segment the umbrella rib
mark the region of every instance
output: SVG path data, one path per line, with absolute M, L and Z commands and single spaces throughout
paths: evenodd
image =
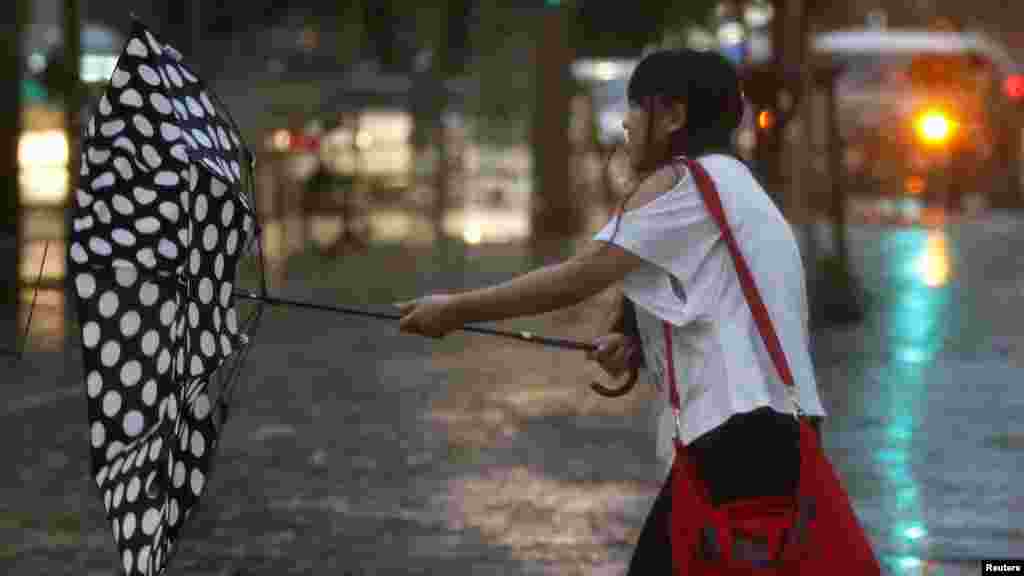
M 224 405 L 225 407 L 230 404 L 233 394 L 235 385 L 241 374 L 244 362 L 248 359 L 248 355 L 252 348 L 254 342 L 255 336 L 247 336 L 247 340 L 243 348 L 239 351 L 234 364 L 230 367 L 228 375 L 222 375 L 223 381 L 221 392 L 218 398 L 218 406 Z M 248 334 L 255 334 L 262 318 L 263 308 L 261 307 L 247 320 L 244 331 Z M 226 421 L 226 416 L 219 425 L 223 426 Z
M 42 260 L 33 293 L 33 297 L 27 317 L 23 340 L 20 348 L 15 355 L 16 360 L 21 360 L 27 347 L 29 338 L 32 318 L 34 310 L 36 306 L 39 288 L 44 270 L 49 246 L 48 240 L 44 245 Z

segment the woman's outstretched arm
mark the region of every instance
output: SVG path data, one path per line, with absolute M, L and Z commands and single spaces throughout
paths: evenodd
M 501 284 L 455 295 L 454 306 L 458 317 L 465 323 L 490 321 L 522 316 L 538 315 L 578 304 L 620 281 L 642 260 L 637 256 L 619 247 L 601 242 L 593 242 L 580 254 L 561 263 L 540 268 Z
M 466 324 L 541 314 L 578 304 L 622 280 L 643 261 L 640 257 L 615 245 L 594 240 L 579 254 L 564 262 L 535 270 L 498 285 L 450 295 L 435 295 L 397 304 L 404 316 L 400 324 L 401 331 L 439 337 Z

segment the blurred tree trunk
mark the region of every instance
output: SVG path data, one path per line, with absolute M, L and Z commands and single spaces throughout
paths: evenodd
M 536 247 L 579 234 L 583 228 L 579 204 L 572 195 L 569 158 L 571 150 L 569 130 L 570 106 L 572 91 L 570 68 L 574 55 L 569 43 L 569 12 L 567 6 L 545 7 L 538 24 L 535 53 L 536 78 L 532 133 L 533 194 L 531 206 L 531 236 Z
M 448 138 L 445 128 L 444 115 L 447 103 L 447 92 L 445 87 L 449 72 L 448 27 L 453 1 L 442 1 L 434 10 L 434 18 L 426 20 L 431 28 L 424 32 L 421 38 L 425 40 L 427 48 L 432 54 L 431 61 L 427 69 L 423 71 L 425 75 L 427 104 L 424 116 L 417 119 L 417 123 L 425 124 L 423 132 L 434 148 L 436 161 L 432 182 L 434 190 L 434 199 L 432 215 L 436 240 L 444 239 L 444 218 L 450 207 L 451 201 L 448 154 Z M 414 130 L 419 130 L 421 126 L 416 126 Z
M 448 80 L 465 71 L 468 36 L 468 19 L 473 3 L 468 0 L 436 0 L 421 4 L 416 13 L 416 47 L 418 51 L 415 60 L 413 100 L 412 104 L 414 123 L 412 139 L 415 156 L 422 159 L 427 151 L 433 147 L 435 161 L 432 182 L 434 196 L 432 218 L 437 240 L 444 237 L 443 223 L 445 216 L 452 206 L 451 173 L 449 137 L 444 115 L 449 107 Z
M 848 270 L 847 225 L 846 197 L 845 193 L 842 158 L 843 142 L 839 126 L 837 94 L 836 92 L 839 69 L 834 69 L 828 77 L 827 91 L 828 105 L 828 132 L 829 136 L 828 153 L 828 162 L 831 186 L 831 195 L 830 212 L 833 225 L 833 237 L 838 263 L 843 270 Z
M 770 29 L 771 58 L 768 62 L 747 65 L 745 78 L 747 95 L 753 100 L 754 112 L 766 111 L 771 113 L 771 125 L 756 127 L 756 146 L 754 150 L 754 162 L 763 181 L 767 192 L 781 209 L 787 212 L 792 205 L 792 191 L 783 165 L 787 143 L 786 130 L 802 88 L 800 80 L 803 57 L 803 49 L 801 37 L 806 35 L 803 18 L 801 13 L 806 3 L 802 0 L 772 0 L 773 17 Z M 745 1 L 735 4 L 736 14 L 742 14 L 750 3 Z
M 443 219 L 448 207 L 449 197 L 442 153 L 445 152 L 442 125 L 444 105 L 442 91 L 444 79 L 442 60 L 448 9 L 448 2 L 422 3 L 416 10 L 415 37 L 415 55 L 413 59 L 412 88 L 410 106 L 413 122 L 412 130 L 409 136 L 413 154 L 413 187 L 428 186 L 432 193 L 430 208 L 430 219 L 433 224 L 435 239 L 439 241 L 443 238 Z M 430 151 L 434 152 L 433 172 L 428 183 L 421 180 L 423 173 L 420 169 L 431 156 Z
M 847 199 L 843 182 L 844 170 L 842 160 L 843 143 L 840 134 L 836 90 L 837 78 L 843 69 L 836 66 L 820 72 L 819 78 L 827 92 L 828 169 L 831 188 L 830 203 L 830 215 L 835 253 L 817 265 L 816 275 L 819 288 L 816 292 L 814 316 L 817 324 L 839 326 L 860 323 L 865 317 L 865 296 L 859 281 L 851 272 L 847 236 Z
M 67 202 L 70 207 L 81 167 L 82 113 L 84 98 L 80 76 L 81 50 L 81 16 L 79 0 L 64 0 L 63 20 L 65 55 L 66 53 L 64 76 L 64 101 L 65 125 L 67 129 L 68 151 L 68 189 Z M 73 307 L 73 293 L 66 287 L 74 285 L 65 279 L 65 317 L 71 318 Z M 71 210 L 65 210 L 65 230 L 71 230 Z M 70 251 L 65 251 L 65 270 L 70 270 Z
M 791 221 L 806 225 L 812 220 L 808 196 L 810 192 L 802 168 L 807 163 L 802 161 L 794 165 L 794 158 L 807 159 L 810 149 L 806 127 L 810 120 L 810 99 L 813 87 L 813 81 L 809 54 L 810 38 L 811 0 L 782 0 L 783 5 L 776 7 L 775 17 L 794 20 L 792 28 L 788 31 L 781 31 L 783 41 L 790 42 L 787 46 L 787 67 L 795 72 L 794 83 L 790 88 L 794 97 L 790 115 L 798 118 L 802 126 L 796 131 L 794 140 L 783 139 L 784 147 L 783 152 L 785 167 L 782 171 L 786 194 L 783 200 L 783 211 Z
M 20 203 L 19 198 L 17 149 L 21 126 L 21 93 L 23 53 L 21 43 L 24 29 L 29 18 L 30 1 L 26 0 L 15 0 L 13 18 L 10 14 L 4 20 L 6 46 L 0 59 L 0 77 L 7 88 L 0 96 L 0 113 L 9 120 L 3 123 L 0 138 L 0 192 L 4 200 L 0 212 L 0 254 L 2 254 L 4 271 L 0 306 L 0 316 L 4 324 L 4 335 L 0 342 L 0 346 L 7 348 L 8 334 L 12 344 L 11 349 L 16 348 L 19 330 L 18 315 L 18 288 L 20 272 L 19 254 L 21 242 Z
M 1013 121 L 1000 124 L 995 127 L 995 152 L 996 164 L 1002 168 L 1002 183 L 993 187 L 989 202 L 991 208 L 1016 210 L 1022 208 L 1021 197 L 1021 128 L 1017 121 Z M 957 161 L 953 165 L 961 165 Z
M 785 113 L 779 105 L 783 91 L 793 96 L 796 87 L 789 85 L 787 72 L 794 61 L 794 52 L 792 46 L 787 43 L 787 36 L 793 35 L 799 26 L 799 22 L 786 17 L 786 9 L 794 0 L 771 0 L 774 16 L 771 29 L 772 65 L 781 81 L 781 90 L 774 103 L 779 120 Z M 773 136 L 766 163 L 768 169 L 765 174 L 766 182 L 772 191 L 771 194 L 781 208 L 784 204 L 784 196 L 787 192 L 782 170 L 782 152 L 785 142 L 783 122 L 778 129 L 771 131 Z
M 814 62 L 809 53 L 813 0 L 788 0 L 799 3 L 797 7 L 790 5 L 784 16 L 776 11 L 776 17 L 791 17 L 798 14 L 799 23 L 797 28 L 799 35 L 795 40 L 796 44 L 795 54 L 800 77 L 798 113 L 801 120 L 801 147 L 790 152 L 798 155 L 798 160 L 791 174 L 799 179 L 799 185 L 790 189 L 785 202 L 787 217 L 800 225 L 805 244 L 805 269 L 809 271 L 806 280 L 809 308 L 815 309 L 819 286 L 817 280 L 820 246 L 816 231 L 817 212 L 812 203 L 812 179 L 808 177 L 808 166 L 813 155 L 817 153 L 814 135 L 815 131 L 814 96 L 815 91 Z
M 364 0 L 349 0 L 348 2 L 334 4 L 336 11 L 334 15 L 335 21 L 334 50 L 336 63 L 344 70 L 348 70 L 359 59 L 367 39 L 367 28 L 364 17 Z

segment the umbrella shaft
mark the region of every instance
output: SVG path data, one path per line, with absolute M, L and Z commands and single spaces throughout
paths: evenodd
M 399 320 L 403 317 L 399 314 L 380 313 L 349 307 L 335 306 L 264 296 L 249 292 L 236 291 L 234 295 L 238 298 L 262 302 L 266 304 L 278 306 L 288 306 L 335 313 L 362 316 L 390 320 Z M 460 330 L 470 332 L 500 336 L 557 348 L 588 351 L 596 348 L 593 344 L 565 339 L 537 336 L 529 332 L 510 332 L 476 326 L 463 326 Z

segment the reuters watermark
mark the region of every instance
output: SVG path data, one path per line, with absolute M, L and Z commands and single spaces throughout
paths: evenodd
M 1024 575 L 1024 559 L 1000 559 L 998 560 L 985 560 L 981 562 L 982 574 L 1019 574 Z

